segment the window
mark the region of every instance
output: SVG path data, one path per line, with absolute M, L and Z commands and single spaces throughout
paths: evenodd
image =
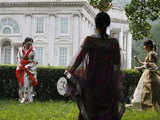
M 2 63 L 5 64 L 10 64 L 11 62 L 11 46 L 9 41 L 5 41 L 2 45 L 2 54 L 1 52 L 2 56 Z
M 37 17 L 36 22 L 36 33 L 44 33 L 44 17 Z
M 5 47 L 4 48 L 4 53 L 5 51 L 4 56 L 4 64 L 10 64 L 11 62 L 11 47 L 7 46 Z
M 3 30 L 3 34 L 11 34 L 11 29 L 9 27 L 5 27 Z
M 19 26 L 17 23 L 14 19 L 11 19 L 11 18 L 4 18 L 0 20 L 0 29 L 3 29 L 2 32 L 3 32 L 3 34 L 8 34 L 8 33 L 11 34 L 11 30 L 10 27 L 12 28 L 13 31 L 12 32 L 16 34 L 20 32 Z M 10 26 L 10 27 L 5 27 L 5 26 Z M 4 29 L 3 29 L 4 28 Z
M 43 64 L 43 48 L 41 47 L 36 47 L 36 55 L 38 63 L 41 65 Z
M 64 66 L 68 65 L 67 64 L 67 48 L 60 48 L 59 53 L 59 65 Z
M 61 17 L 60 22 L 60 29 L 61 33 L 65 33 L 64 34 L 68 33 L 68 17 Z

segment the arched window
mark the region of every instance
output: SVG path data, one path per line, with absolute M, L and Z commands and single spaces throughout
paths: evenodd
M 11 46 L 9 41 L 5 41 L 2 46 L 2 63 L 5 64 L 10 64 L 11 62 Z
M 4 18 L 0 20 L 0 29 L 2 31 L 2 33 L 4 33 L 5 34 L 5 32 L 9 31 L 9 27 L 6 27 L 6 26 L 10 26 L 12 29 L 13 30 L 13 34 L 16 34 L 20 32 L 19 26 L 17 23 L 14 19 L 11 19 L 11 18 Z M 5 30 L 5 32 L 4 31 Z M 4 28 L 4 29 L 3 28 Z M 3 30 L 2 29 L 3 29 Z M 11 30 L 11 29 L 10 30 Z M 11 32 L 11 31 L 10 32 Z
M 3 34 L 11 34 L 11 29 L 9 27 L 5 27 L 3 30 Z

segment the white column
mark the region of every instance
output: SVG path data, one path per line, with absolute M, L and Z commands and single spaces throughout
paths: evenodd
M 56 22 L 55 18 L 56 20 L 56 15 L 54 14 L 49 14 L 49 22 L 48 27 L 49 31 L 48 32 L 49 38 L 49 42 L 48 46 L 49 52 L 48 51 L 49 55 L 49 61 L 48 61 L 50 65 L 53 65 L 51 66 L 55 65 L 55 42 L 56 36 L 55 38 L 56 34 L 56 29 L 55 31 L 56 27 Z
M 119 40 L 120 48 L 123 49 L 123 28 L 122 29 L 121 27 Z
M 84 39 L 87 35 L 87 31 L 88 27 L 87 18 L 85 18 L 85 31 L 84 29 L 85 33 L 83 34 L 85 34 Z
M 124 32 L 123 33 L 123 47 L 126 52 L 126 48 L 127 44 L 125 43 L 127 43 L 126 39 L 127 35 L 126 31 Z
M 126 39 L 127 35 L 126 31 L 124 32 L 123 33 L 123 50 L 124 48 L 126 62 L 125 63 L 125 68 L 127 68 L 128 60 L 128 56 L 127 51 L 128 53 L 127 48 L 127 40 Z
M 88 20 L 88 25 L 87 36 L 90 35 L 90 22 Z
M 14 45 L 12 45 L 11 48 L 11 64 L 14 64 Z
M 80 27 L 79 22 L 79 14 L 73 14 L 73 56 L 77 53 L 79 46 L 78 47 L 80 36 L 80 31 L 79 33 L 80 28 L 79 25 Z
M 110 27 L 108 27 L 106 32 L 109 36 L 110 34 Z
M 81 44 L 83 42 L 86 36 L 85 37 L 86 33 L 85 35 L 86 29 L 86 25 L 85 27 L 86 23 L 85 25 L 85 18 L 83 14 L 82 19 L 82 35 Z
M 89 34 L 89 23 L 90 25 L 89 20 L 87 20 L 87 35 L 86 36 L 90 35 Z
M 89 24 L 90 24 L 89 20 L 87 20 L 87 37 L 89 34 Z
M 132 54 L 132 37 L 131 32 L 130 34 L 128 30 L 128 34 L 127 47 L 127 68 L 130 69 L 131 68 Z
M 91 22 L 91 33 L 94 34 L 93 29 L 93 24 Z
M 0 64 L 2 64 L 2 45 L 0 43 Z
M 83 40 L 84 28 L 83 15 L 84 14 L 81 14 L 80 19 L 80 40 L 79 42 L 80 46 Z
M 127 60 L 125 58 L 126 54 L 125 56 L 125 52 L 123 48 L 124 47 L 123 42 L 123 28 L 120 28 L 119 37 L 119 43 L 121 50 L 121 62 L 122 60 L 121 67 L 122 69 L 126 68 L 126 64 Z
M 95 25 L 92 24 L 92 32 L 94 35 L 95 31 Z
M 90 35 L 94 34 L 92 32 L 91 23 L 90 21 L 89 28 L 89 35 Z
M 25 30 L 24 37 L 29 37 L 27 36 L 32 37 L 32 14 L 31 13 L 27 13 L 26 15 L 25 13 L 25 25 L 23 26 L 25 26 L 24 30 L 25 28 L 24 32 Z

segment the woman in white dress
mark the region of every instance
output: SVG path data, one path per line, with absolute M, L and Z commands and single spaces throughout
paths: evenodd
M 19 87 L 19 99 L 20 103 L 28 103 L 33 102 L 33 95 L 34 97 L 33 91 L 33 87 L 38 85 L 37 78 L 37 67 L 38 63 L 35 59 L 35 50 L 33 46 L 32 47 L 33 39 L 28 37 L 27 37 L 24 42 L 22 47 L 20 47 L 17 56 L 17 64 L 16 74 L 17 80 Z

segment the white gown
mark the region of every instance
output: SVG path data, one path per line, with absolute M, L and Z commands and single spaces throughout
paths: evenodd
M 133 99 L 131 100 L 131 104 L 140 104 L 141 106 L 141 98 L 143 85 L 143 77 L 145 74 L 145 73 L 144 71 L 141 77 L 135 90 L 133 95 Z

